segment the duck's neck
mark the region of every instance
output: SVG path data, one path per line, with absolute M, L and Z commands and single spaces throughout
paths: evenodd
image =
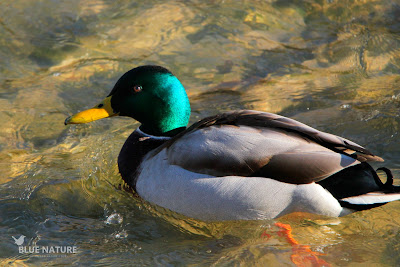
M 158 137 L 172 137 L 178 134 L 186 129 L 186 127 L 180 127 L 170 130 L 159 130 L 149 127 L 145 127 L 147 126 L 142 124 L 139 128 L 139 130 L 145 134 Z

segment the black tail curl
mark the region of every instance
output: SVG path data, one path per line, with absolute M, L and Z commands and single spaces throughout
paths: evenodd
M 372 192 L 395 193 L 400 192 L 400 186 L 394 186 L 392 181 L 394 181 L 392 172 L 388 168 L 384 167 L 379 168 L 375 171 L 368 163 L 364 162 L 347 168 L 325 179 L 318 182 L 318 183 L 330 192 L 335 198 L 339 199 L 366 194 Z M 377 173 L 379 171 L 383 171 L 386 175 L 386 183 L 382 182 Z
M 362 191 L 355 192 L 355 191 L 352 192 L 354 196 L 365 194 L 373 192 L 378 192 L 386 194 L 396 193 L 400 193 L 400 186 L 394 186 L 393 183 L 394 182 L 393 175 L 390 169 L 383 167 L 379 168 L 375 170 L 367 163 L 364 163 L 351 167 L 341 175 L 339 177 L 339 181 L 341 177 L 342 179 L 346 179 L 350 178 L 349 175 L 354 175 L 359 174 L 355 179 L 360 187 L 360 182 L 365 185 Z M 388 202 L 379 203 L 363 204 L 353 204 L 342 200 L 343 196 L 337 199 L 342 207 L 348 208 L 359 211 L 381 206 Z M 386 175 L 386 181 L 384 184 L 379 177 L 377 173 L 379 171 L 383 171 Z M 342 180 L 341 185 L 345 185 L 352 187 L 358 185 L 354 184 L 350 184 Z M 334 189 L 337 189 L 338 183 Z M 348 190 L 347 193 L 348 193 L 353 190 Z M 348 195 L 343 197 L 348 197 Z
M 383 192 L 388 193 L 393 193 L 400 192 L 400 186 L 394 186 L 393 183 L 393 175 L 390 169 L 389 169 L 385 167 L 381 167 L 377 169 L 376 170 L 374 174 L 374 178 L 376 182 L 382 190 Z M 385 183 L 382 182 L 377 174 L 378 171 L 382 171 L 385 172 L 386 176 L 387 179 Z

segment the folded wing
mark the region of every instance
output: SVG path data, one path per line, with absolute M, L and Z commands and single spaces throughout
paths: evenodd
M 274 114 L 254 111 L 241 111 L 221 114 L 216 116 L 206 118 L 193 125 L 185 131 L 165 144 L 159 149 L 167 149 L 167 160 L 172 164 L 194 172 L 207 174 L 215 176 L 249 176 L 266 177 L 293 184 L 301 184 L 319 181 L 343 169 L 364 161 L 382 161 L 382 159 L 376 156 L 361 146 L 349 140 L 330 134 L 322 132 L 292 119 Z

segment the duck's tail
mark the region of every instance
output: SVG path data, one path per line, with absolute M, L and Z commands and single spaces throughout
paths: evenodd
M 320 184 L 332 194 L 336 198 L 337 198 L 342 207 L 360 211 L 380 206 L 392 201 L 400 200 L 400 186 L 393 185 L 393 176 L 391 171 L 385 167 L 379 168 L 375 171 L 369 164 L 365 162 L 345 169 L 320 182 Z M 385 183 L 382 182 L 377 174 L 377 171 L 381 171 L 385 172 L 387 178 Z

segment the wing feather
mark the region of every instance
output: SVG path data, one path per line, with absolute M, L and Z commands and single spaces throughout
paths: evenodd
M 363 147 L 347 139 L 317 130 L 309 126 L 292 119 L 274 114 L 255 111 L 246 110 L 221 114 L 203 119 L 176 136 L 155 151 L 153 155 L 166 148 L 169 163 L 194 172 L 218 176 L 226 176 L 233 175 L 266 177 L 285 182 L 299 184 L 319 181 L 343 169 L 364 161 L 384 161 L 379 157 L 374 155 Z

